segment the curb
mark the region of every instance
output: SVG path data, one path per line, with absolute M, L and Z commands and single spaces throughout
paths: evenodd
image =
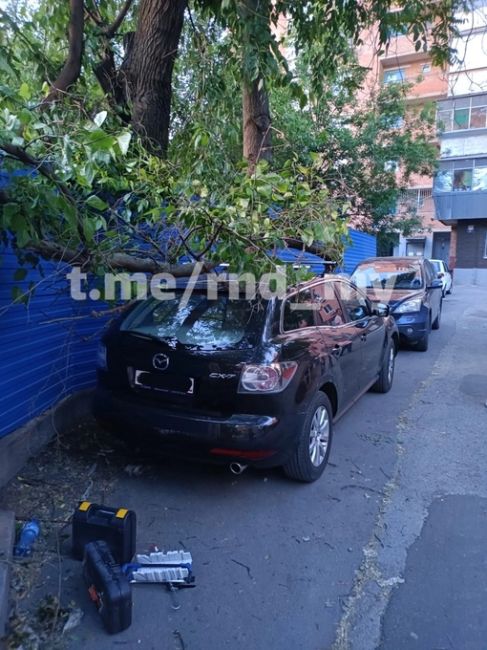
M 13 511 L 4 511 L 0 510 L 0 648 L 3 647 L 1 639 L 5 636 L 9 612 L 9 597 L 10 577 L 12 558 L 13 545 L 15 540 L 15 519 Z

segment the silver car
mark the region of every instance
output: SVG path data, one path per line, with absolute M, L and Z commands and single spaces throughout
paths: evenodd
M 453 278 L 452 273 L 449 268 L 446 262 L 439 260 L 431 259 L 430 261 L 434 267 L 436 273 L 438 278 L 442 280 L 442 288 L 443 298 L 447 294 L 451 294 L 453 287 Z

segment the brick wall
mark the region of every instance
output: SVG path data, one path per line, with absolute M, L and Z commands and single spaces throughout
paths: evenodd
M 449 265 L 450 269 L 455 269 L 457 264 L 457 230 L 455 225 L 451 230 L 450 249 Z

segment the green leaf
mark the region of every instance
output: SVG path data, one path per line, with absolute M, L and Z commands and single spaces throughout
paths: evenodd
M 82 223 L 84 236 L 85 236 L 86 240 L 91 241 L 96 231 L 96 220 L 89 218 L 85 218 Z
M 93 120 L 97 127 L 101 127 L 103 123 L 104 123 L 106 119 L 108 114 L 107 111 L 101 111 L 94 116 Z
M 24 268 L 20 268 L 15 271 L 14 276 L 14 280 L 17 281 L 23 281 L 26 277 L 28 273 L 28 270 Z
M 15 77 L 17 76 L 16 74 L 10 65 L 6 57 L 0 51 L 0 70 L 2 70 L 11 76 Z
M 108 209 L 108 204 L 96 195 L 90 195 L 86 200 L 86 204 L 91 207 L 95 209 L 100 211 L 104 211 Z
M 30 100 L 31 96 L 31 94 L 29 86 L 26 82 L 23 82 L 20 87 L 19 91 L 19 95 L 26 101 Z
M 4 227 L 7 228 L 11 227 L 12 223 L 12 220 L 16 215 L 21 213 L 21 209 L 19 204 L 15 203 L 8 203 L 3 205 L 3 209 Z
M 24 292 L 20 287 L 16 286 L 12 287 L 12 301 L 18 303 L 22 303 L 26 305 L 28 304 L 29 300 L 29 294 Z
M 72 230 L 76 230 L 78 225 L 78 216 L 76 208 L 74 204 L 67 200 L 61 201 L 60 210 L 64 216 L 67 222 Z
M 117 137 L 117 141 L 121 152 L 124 156 L 127 154 L 131 140 L 131 133 L 129 132 L 125 132 Z

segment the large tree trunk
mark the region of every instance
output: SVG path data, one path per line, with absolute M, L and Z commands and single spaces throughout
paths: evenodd
M 260 159 L 270 160 L 272 156 L 271 141 L 271 119 L 270 115 L 268 94 L 261 78 L 249 83 L 244 83 L 243 88 L 243 154 L 249 165 L 249 171 L 253 172 L 257 163 Z
M 67 59 L 57 79 L 53 82 L 49 93 L 42 103 L 44 105 L 57 99 L 68 91 L 71 85 L 75 83 L 79 77 L 81 71 L 84 35 L 84 0 L 70 0 L 70 19 L 68 31 L 68 36 L 69 46 Z
M 188 0 L 141 0 L 137 28 L 134 38 L 131 60 L 128 75 L 130 98 L 132 105 L 132 123 L 135 131 L 139 133 L 148 149 L 159 155 L 164 155 L 168 148 L 172 89 L 172 74 L 183 24 L 184 14 Z
M 271 144 L 271 120 L 269 106 L 269 98 L 263 78 L 259 73 L 255 79 L 248 76 L 248 68 L 245 64 L 247 60 L 253 60 L 257 55 L 255 44 L 255 34 L 267 31 L 270 39 L 270 16 L 272 4 L 269 0 L 241 0 L 238 4 L 238 11 L 244 27 L 243 35 L 242 50 L 244 60 L 242 94 L 243 120 L 243 156 L 248 161 L 249 173 L 253 172 L 257 163 L 261 159 L 270 160 L 272 155 Z

